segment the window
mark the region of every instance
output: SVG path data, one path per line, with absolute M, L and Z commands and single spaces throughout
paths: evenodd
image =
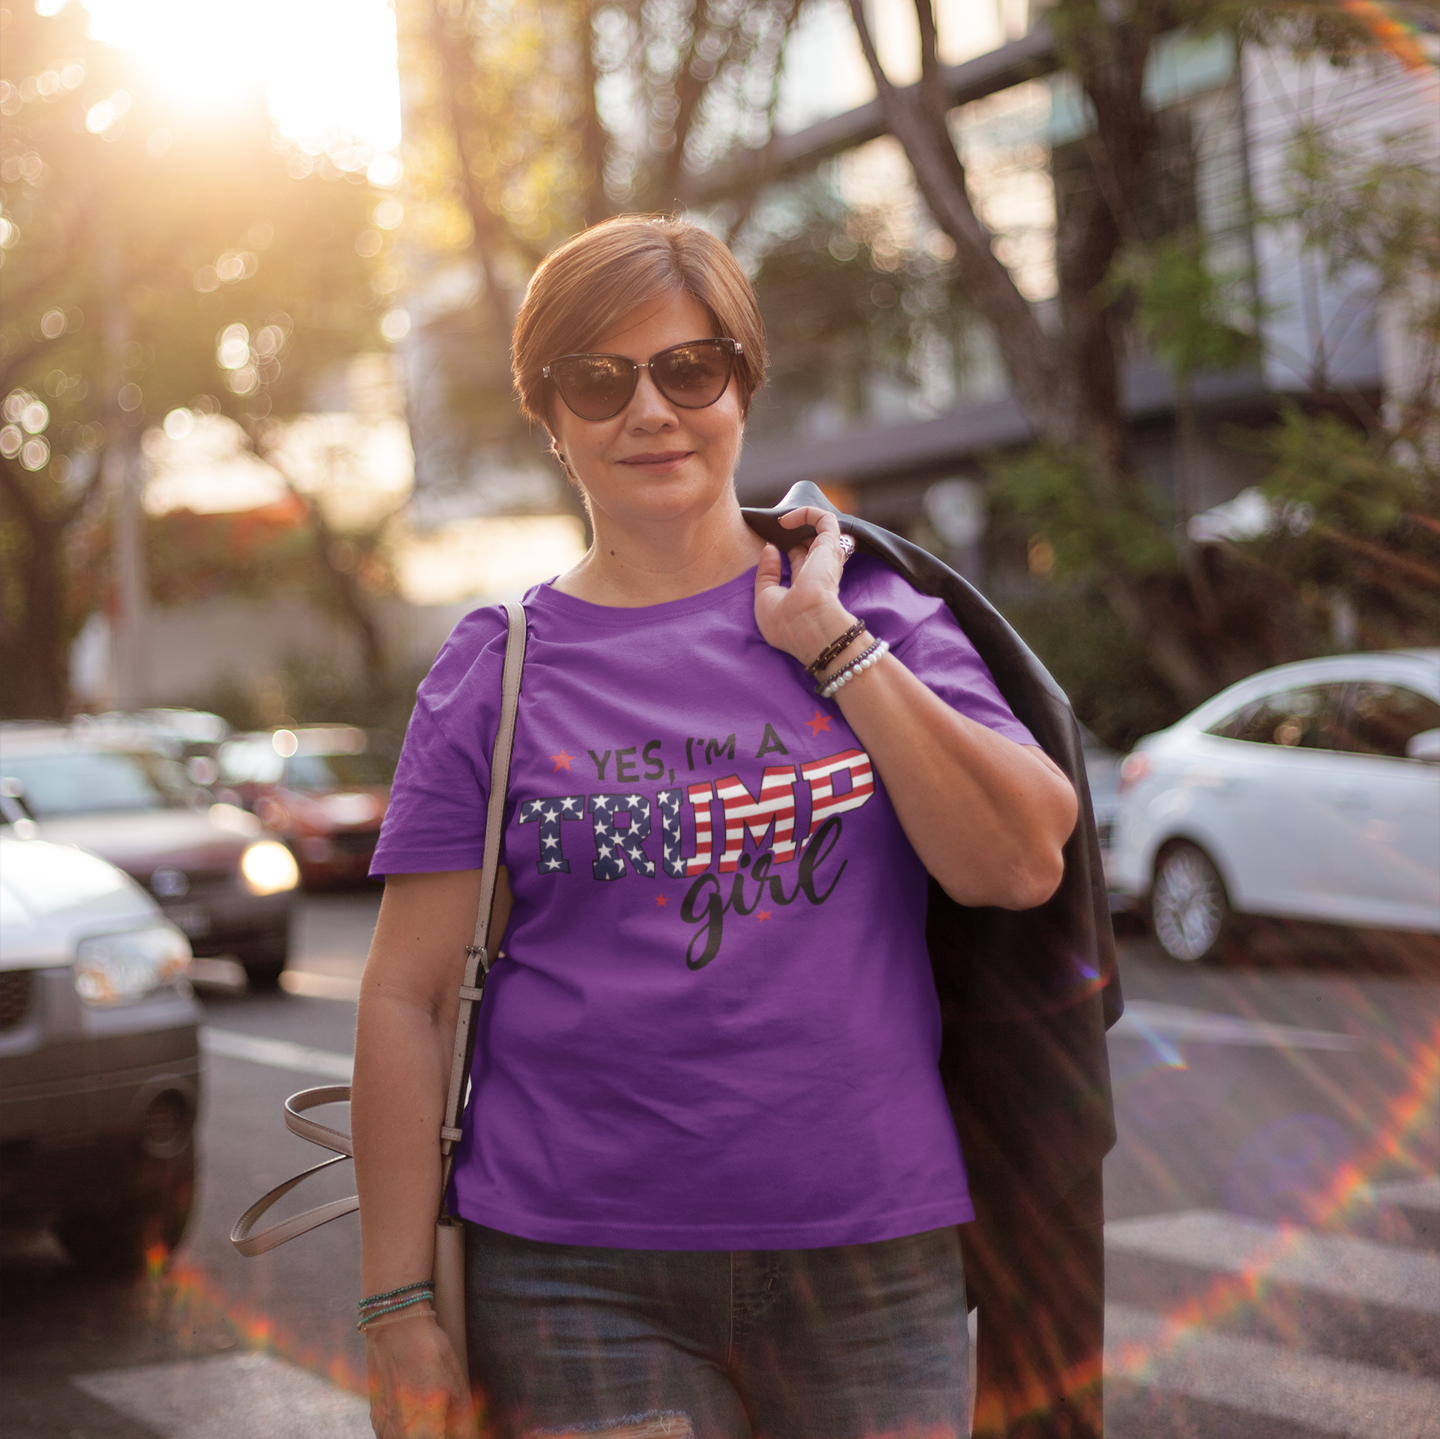
M 185 805 L 191 790 L 181 766 L 157 754 L 95 751 L 73 751 L 46 755 L 10 756 L 3 761 L 6 775 L 20 781 L 24 801 L 37 818 L 95 812 L 145 811 Z
M 394 761 L 371 751 L 358 754 L 301 754 L 285 760 L 283 782 L 289 788 L 301 791 L 317 791 L 331 788 L 388 785 L 393 781 Z
M 1417 734 L 1440 727 L 1440 703 L 1402 686 L 1376 682 L 1366 682 L 1354 686 L 1348 715 L 1349 747 L 1358 753 L 1405 759 L 1407 743 Z
M 1342 750 L 1348 748 L 1338 723 L 1343 685 L 1312 685 L 1279 692 L 1251 702 L 1207 731 L 1213 735 L 1247 742 L 1316 750 Z

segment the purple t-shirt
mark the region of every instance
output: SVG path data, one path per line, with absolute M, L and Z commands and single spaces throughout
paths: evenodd
M 598 607 L 541 584 L 525 597 L 529 634 L 502 845 L 515 899 L 505 942 L 480 1011 L 472 1094 L 456 1163 L 455 1198 L 463 1217 L 522 1237 L 556 1243 L 651 1249 L 810 1248 L 885 1240 L 973 1219 L 963 1161 L 937 1069 L 941 1027 L 925 941 L 926 875 L 869 760 L 833 701 L 819 700 L 800 663 L 765 643 L 754 621 L 752 572 L 685 600 L 639 608 Z M 481 867 L 490 752 L 498 722 L 505 623 L 499 607 L 475 611 L 457 626 L 420 690 L 372 871 L 379 874 Z M 1033 743 L 943 603 L 920 594 L 882 562 L 858 555 L 846 567 L 841 599 L 911 670 L 956 709 L 1020 743 Z

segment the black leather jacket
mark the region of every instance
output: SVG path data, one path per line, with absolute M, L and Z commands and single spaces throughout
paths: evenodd
M 748 525 L 767 540 L 789 546 L 812 531 L 781 529 L 778 518 L 798 507 L 813 506 L 834 512 L 858 549 L 887 561 L 921 592 L 943 599 L 980 654 L 1014 713 L 1076 786 L 1081 817 L 1064 850 L 1065 874 L 1055 896 L 1037 908 L 1021 912 L 960 906 L 931 881 L 927 934 L 945 1029 L 940 1065 L 965 1157 L 978 1222 L 1002 1225 L 1021 1244 L 1079 1180 L 1096 1169 L 1116 1138 L 1104 1032 L 1121 1014 L 1122 1004 L 1105 883 L 1077 723 L 1067 697 L 1008 623 L 969 583 L 930 554 L 878 526 L 839 513 L 812 483 L 795 485 L 776 508 L 743 510 Z

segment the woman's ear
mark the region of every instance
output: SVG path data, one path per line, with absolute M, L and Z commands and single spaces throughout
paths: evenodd
M 554 434 L 547 431 L 550 435 L 549 451 L 560 465 L 568 481 L 583 493 L 583 489 L 564 452 L 560 447 L 559 442 Z

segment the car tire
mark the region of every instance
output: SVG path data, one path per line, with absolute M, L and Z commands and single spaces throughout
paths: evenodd
M 196 1171 L 196 1151 L 192 1142 L 181 1154 L 162 1159 L 144 1158 L 121 1198 L 109 1208 L 77 1210 L 56 1221 L 54 1231 L 78 1268 L 95 1275 L 126 1276 L 163 1268 L 183 1237 L 193 1206 Z
M 278 989 L 281 977 L 288 960 L 288 937 L 282 936 L 256 943 L 241 950 L 237 957 L 245 970 L 250 990 L 257 992 L 273 992 Z
M 1218 960 L 1233 928 L 1233 916 L 1223 880 L 1212 860 L 1199 847 L 1187 842 L 1176 842 L 1163 849 L 1157 859 L 1150 899 L 1150 915 L 1153 932 L 1163 951 L 1173 960 L 1190 963 Z

